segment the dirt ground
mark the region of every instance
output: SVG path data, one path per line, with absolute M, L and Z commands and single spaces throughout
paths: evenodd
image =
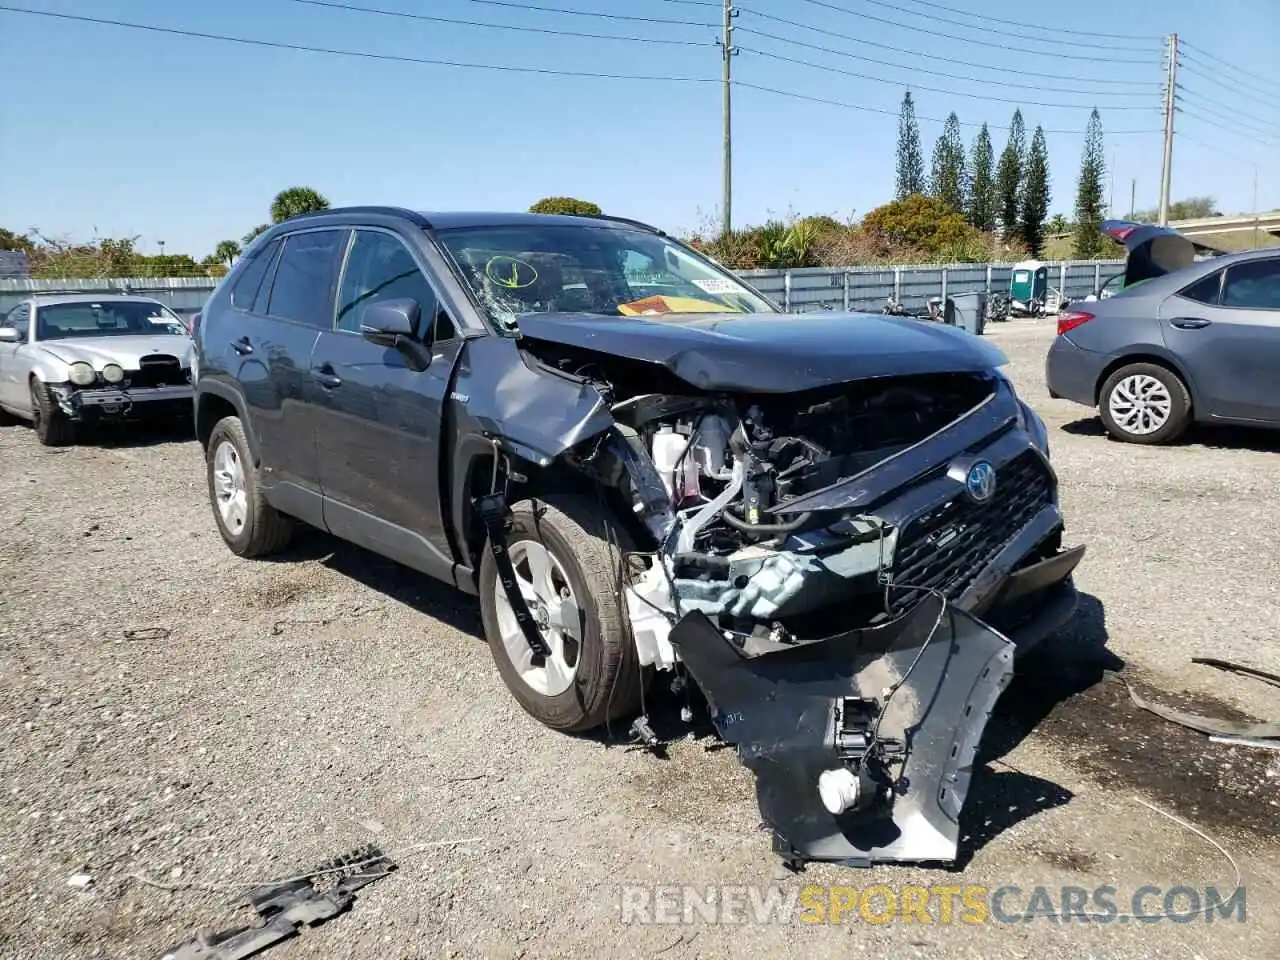
M 365 889 L 350 912 L 266 953 L 269 957 L 777 957 L 1272 957 L 1280 934 L 1280 754 L 1219 745 L 1134 708 L 1116 674 L 1163 702 L 1218 715 L 1280 720 L 1280 690 L 1190 661 L 1213 655 L 1280 673 L 1280 557 L 1279 434 L 1201 430 L 1179 448 L 1146 449 L 1109 442 L 1089 410 L 1046 398 L 1041 369 L 1053 322 L 1019 321 L 992 328 L 1023 394 L 1048 420 L 1072 541 L 1089 544 L 1077 581 L 1086 598 L 1072 628 L 1024 665 L 989 726 L 964 813 L 962 855 L 955 869 L 810 867 L 798 877 L 781 871 L 759 826 L 751 774 L 707 737 L 684 737 L 672 702 L 654 706 L 655 724 L 675 737 L 664 760 L 616 741 L 556 735 L 525 717 L 497 679 L 472 601 L 372 555 L 311 533 L 278 561 L 241 562 L 222 546 L 211 520 L 198 445 L 180 436 L 105 437 L 72 450 L 42 450 L 26 427 L 0 428 L 0 876 L 0 957 L 155 957 L 196 930 L 249 922 L 228 888 L 290 875 L 362 843 L 378 843 L 399 860 L 401 870 Z M 908 922 L 852 909 L 840 924 L 820 923 L 623 923 L 623 886 L 730 884 L 793 895 L 808 885 L 1018 886 L 1004 912 L 1026 911 L 1038 886 L 1061 908 L 1061 887 L 1108 887 L 1121 914 L 1143 885 L 1159 888 L 1142 905 L 1154 913 L 1171 887 L 1235 889 L 1233 864 L 1205 836 L 1229 851 L 1245 883 L 1246 920 L 1187 917 L 1190 891 L 1177 900 L 1185 922 Z M 67 885 L 79 870 L 94 878 L 87 891 Z

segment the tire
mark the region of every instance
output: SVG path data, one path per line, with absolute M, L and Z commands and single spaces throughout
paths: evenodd
M 231 551 L 245 559 L 277 553 L 288 544 L 293 532 L 293 522 L 265 502 L 259 475 L 240 418 L 228 416 L 219 421 L 212 430 L 206 449 L 206 472 L 211 506 L 219 532 Z M 229 490 L 243 499 L 242 522 L 234 522 L 241 515 L 239 511 L 230 511 L 225 517 L 220 502 L 220 492 Z M 239 482 L 228 471 L 229 462 L 233 462 L 239 470 Z
M 1125 442 L 1147 445 L 1168 444 L 1180 437 L 1190 424 L 1191 400 L 1187 387 L 1177 375 L 1165 367 L 1150 363 L 1135 363 L 1119 368 L 1107 378 L 1099 393 L 1099 412 L 1104 425 L 1112 437 Z M 1148 398 L 1147 416 L 1138 413 L 1131 423 L 1121 413 L 1126 409 L 1134 409 L 1130 398 L 1139 394 Z M 1165 418 L 1160 425 L 1144 432 L 1133 427 L 1144 424 L 1149 428 L 1154 424 L 1148 417 L 1158 417 L 1162 412 Z
M 479 580 L 482 619 L 486 637 L 499 674 L 516 700 L 527 713 L 551 729 L 571 733 L 585 732 L 636 713 L 653 671 L 641 668 L 630 629 L 624 601 L 619 597 L 617 586 L 623 558 L 609 542 L 610 536 L 623 552 L 633 547 L 629 536 L 601 512 L 601 506 L 589 498 L 571 494 L 519 502 L 512 507 L 513 523 L 507 538 L 509 554 L 520 577 L 522 566 L 522 543 L 546 550 L 553 561 L 553 587 L 563 577 L 581 614 L 573 676 L 565 690 L 539 690 L 524 678 L 504 639 L 504 631 L 518 651 L 527 651 L 498 579 L 496 565 L 487 543 L 481 560 Z M 566 660 L 570 640 L 564 639 Z M 553 626 L 544 635 L 555 633 Z
M 75 440 L 75 425 L 59 407 L 49 387 L 41 381 L 33 378 L 30 383 L 33 428 L 41 445 L 52 447 L 60 447 L 70 445 Z

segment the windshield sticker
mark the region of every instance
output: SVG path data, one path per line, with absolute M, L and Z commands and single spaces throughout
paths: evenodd
M 711 277 L 713 278 L 706 278 L 696 279 L 691 282 L 706 293 L 715 294 L 732 294 L 737 292 L 737 287 L 734 282 L 725 278 Z
M 493 256 L 485 265 L 485 274 L 489 280 L 498 286 L 508 289 L 522 289 L 530 286 L 538 280 L 538 274 L 535 268 L 527 262 L 508 256 Z

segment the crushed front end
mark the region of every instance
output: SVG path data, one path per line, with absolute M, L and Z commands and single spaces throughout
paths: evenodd
M 1063 548 L 1064 525 L 1044 427 L 1001 373 L 989 370 L 878 376 L 792 393 L 642 392 L 627 384 L 627 367 L 614 367 L 615 375 L 595 378 L 615 425 L 569 451 L 567 461 L 613 494 L 645 548 L 628 556 L 627 609 L 640 663 L 691 677 L 707 699 L 717 730 L 756 774 L 760 810 L 784 859 L 849 861 L 953 861 L 973 757 L 992 707 L 1009 679 L 1016 650 L 1045 638 L 1073 616 L 1077 599 L 1071 576 L 1085 548 Z
M 183 366 L 178 357 L 165 354 L 143 356 L 132 370 L 113 364 L 106 364 L 103 369 L 92 370 L 90 363 L 80 362 L 73 366 L 90 368 L 84 376 L 51 386 L 51 392 L 61 411 L 72 420 L 90 425 L 102 421 L 154 419 L 175 419 L 191 415 L 194 393 L 191 368 Z

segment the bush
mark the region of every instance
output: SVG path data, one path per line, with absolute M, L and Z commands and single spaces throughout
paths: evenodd
M 595 203 L 570 197 L 546 197 L 536 202 L 529 208 L 529 212 L 537 214 L 552 214 L 578 216 L 600 216 L 602 212 L 601 208 Z
M 948 249 L 961 250 L 980 241 L 980 234 L 966 223 L 963 216 L 940 199 L 913 194 L 901 200 L 890 202 L 868 213 L 863 220 L 862 229 L 887 246 L 915 248 L 934 256 L 941 256 L 943 251 Z

